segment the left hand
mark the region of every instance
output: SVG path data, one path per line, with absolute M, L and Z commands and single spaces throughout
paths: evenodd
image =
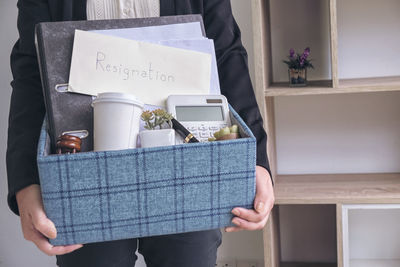
M 256 166 L 256 194 L 254 202 L 254 210 L 237 207 L 232 210 L 232 212 L 235 216 L 232 221 L 237 227 L 229 227 L 225 228 L 225 232 L 235 232 L 243 230 L 259 230 L 263 229 L 267 222 L 275 200 L 274 195 L 273 187 L 270 175 L 266 169 L 260 166 Z

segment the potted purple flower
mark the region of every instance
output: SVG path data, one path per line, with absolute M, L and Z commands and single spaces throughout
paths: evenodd
M 314 68 L 311 62 L 308 58 L 310 54 L 310 49 L 308 46 L 301 55 L 297 54 L 293 48 L 290 49 L 288 59 L 290 60 L 284 60 L 283 62 L 287 64 L 289 69 L 288 68 L 289 80 L 289 85 L 292 87 L 297 87 L 306 86 L 307 84 L 307 69 L 310 68 Z

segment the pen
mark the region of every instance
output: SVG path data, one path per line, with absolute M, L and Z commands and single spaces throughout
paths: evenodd
M 185 143 L 195 143 L 199 142 L 192 133 L 191 133 L 179 122 L 175 119 L 174 118 L 171 120 L 173 129 L 182 137 L 183 137 Z

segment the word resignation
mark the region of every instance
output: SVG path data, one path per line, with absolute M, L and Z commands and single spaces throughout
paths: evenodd
M 101 52 L 97 52 L 96 63 L 96 71 L 100 71 L 104 72 L 111 73 L 118 75 L 124 80 L 138 80 L 138 79 L 150 81 L 159 81 L 169 83 L 175 82 L 175 77 L 154 69 L 152 68 L 152 64 L 150 61 L 148 68 L 139 68 L 133 69 L 125 66 L 121 64 L 118 65 L 112 64 L 107 61 L 107 57 L 105 53 Z

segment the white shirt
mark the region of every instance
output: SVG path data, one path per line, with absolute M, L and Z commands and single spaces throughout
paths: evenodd
M 153 17 L 160 17 L 160 0 L 87 0 L 87 20 L 112 19 L 134 18 Z

